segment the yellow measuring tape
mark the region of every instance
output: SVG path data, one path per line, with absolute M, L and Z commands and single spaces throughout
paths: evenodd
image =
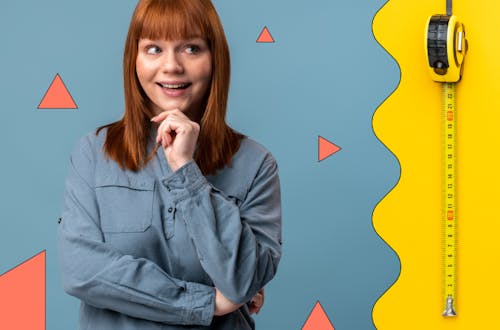
M 463 69 L 462 65 L 467 48 L 467 42 L 463 25 L 456 16 L 451 15 L 451 0 L 447 4 L 447 15 L 434 15 L 428 19 L 425 42 L 430 73 L 433 80 L 442 83 L 442 150 L 443 160 L 442 165 L 443 169 L 442 190 L 443 194 L 442 219 L 443 237 L 442 241 L 443 265 L 443 299 L 444 311 L 442 315 L 446 317 L 456 316 L 455 308 L 456 304 L 457 280 L 457 219 L 456 186 L 456 84 L 461 78 Z
M 443 233 L 443 276 L 444 280 L 443 295 L 445 308 L 442 316 L 456 316 L 454 306 L 456 299 L 456 266 L 457 223 L 456 218 L 457 214 L 456 209 L 456 83 L 450 83 L 446 82 L 442 84 L 442 106 L 443 158 L 443 202 L 442 211 Z

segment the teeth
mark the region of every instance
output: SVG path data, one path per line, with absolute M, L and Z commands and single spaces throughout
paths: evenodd
M 189 84 L 159 84 L 164 88 L 174 89 L 183 88 L 185 87 Z

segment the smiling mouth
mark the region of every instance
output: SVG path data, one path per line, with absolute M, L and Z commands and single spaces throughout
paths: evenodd
M 165 84 L 157 83 L 157 85 L 163 88 L 170 89 L 184 89 L 188 88 L 191 84 L 192 83 L 173 84 Z

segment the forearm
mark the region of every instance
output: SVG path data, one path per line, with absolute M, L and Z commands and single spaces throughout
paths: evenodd
M 134 317 L 170 324 L 190 324 L 209 325 L 213 316 L 215 295 L 214 288 L 206 285 L 178 280 L 165 273 L 159 266 L 148 260 L 120 254 L 109 250 L 104 244 L 67 231 L 61 226 L 59 230 L 59 255 L 64 289 L 70 294 L 95 307 L 109 309 Z
M 237 209 L 233 210 L 234 213 L 226 213 L 224 217 L 218 217 L 217 211 L 214 218 L 207 218 L 203 208 L 191 208 L 183 210 L 181 216 L 185 217 L 184 222 L 189 223 L 187 227 L 196 247 L 201 264 L 216 286 L 227 298 L 236 303 L 243 303 L 248 301 L 267 283 L 273 278 L 276 273 L 280 255 L 280 250 L 273 250 L 269 246 L 259 242 L 249 225 L 241 221 Z M 226 220 L 223 224 L 221 220 L 212 226 L 216 218 Z
M 172 277 L 156 264 L 150 260 L 120 253 L 105 242 L 101 226 L 101 215 L 95 193 L 92 153 L 88 149 L 84 139 L 73 152 L 66 181 L 63 212 L 61 216 L 62 220 L 58 226 L 58 248 L 63 285 L 65 290 L 88 304 L 100 308 L 113 310 L 133 317 L 171 324 L 190 324 L 209 325 L 213 316 L 214 306 L 214 287 L 182 281 Z
M 195 163 L 191 162 L 167 179 L 173 182 L 172 187 L 177 181 L 184 184 L 174 193 L 180 196 L 176 206 L 177 212 L 176 216 L 185 223 L 189 234 L 195 247 L 201 264 L 216 286 L 227 298 L 236 303 L 243 303 L 248 301 L 268 282 L 274 277 L 281 254 L 281 214 L 278 179 L 275 172 L 263 173 L 267 176 L 261 180 L 248 195 L 246 201 L 239 207 L 211 185 L 201 174 Z

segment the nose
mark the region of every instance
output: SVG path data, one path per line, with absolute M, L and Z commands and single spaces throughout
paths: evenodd
M 173 51 L 169 51 L 164 53 L 164 57 L 162 66 L 163 68 L 163 72 L 168 73 L 182 73 L 183 71 L 183 67 L 182 62 L 177 53 L 177 52 Z

